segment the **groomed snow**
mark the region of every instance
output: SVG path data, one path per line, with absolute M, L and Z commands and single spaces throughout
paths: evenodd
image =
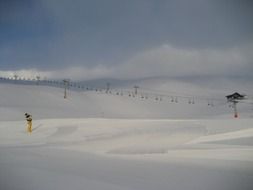
M 94 92 L 70 92 L 69 100 L 62 99 L 62 89 L 47 87 L 0 84 L 0 111 L 1 115 L 0 128 L 0 189 L 11 190 L 33 190 L 81 189 L 96 190 L 100 189 L 111 190 L 148 190 L 159 189 L 188 190 L 238 189 L 253 190 L 253 132 L 252 127 L 253 119 L 249 115 L 234 120 L 226 106 L 220 106 L 209 108 L 200 103 L 194 107 L 182 103 L 175 105 L 168 102 L 161 103 L 105 94 L 101 94 Z M 25 111 L 33 114 L 33 131 L 31 135 L 26 132 L 26 123 L 23 115 Z

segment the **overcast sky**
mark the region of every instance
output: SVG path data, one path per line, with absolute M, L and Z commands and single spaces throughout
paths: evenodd
M 253 1 L 249 0 L 21 0 L 0 0 L 0 75 L 12 75 L 16 73 L 20 75 L 31 76 L 38 74 L 49 77 L 78 79 L 115 78 L 138 78 L 160 76 L 174 77 L 189 76 L 232 76 L 251 77 L 253 72 Z

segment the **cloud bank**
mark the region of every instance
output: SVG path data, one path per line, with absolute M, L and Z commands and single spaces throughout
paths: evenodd
M 205 77 L 209 76 L 214 77 L 239 76 L 243 77 L 252 76 L 253 70 L 253 56 L 251 52 L 253 52 L 253 46 L 251 45 L 240 47 L 236 47 L 216 50 L 214 49 L 187 49 L 177 48 L 167 44 L 165 44 L 158 47 L 150 49 L 137 53 L 122 64 L 112 65 L 104 65 L 100 64 L 93 66 L 74 66 L 52 71 L 40 71 L 36 69 L 1 71 L 0 75 L 10 77 L 16 74 L 23 77 L 30 78 L 39 75 L 42 77 L 52 78 L 56 79 L 69 78 L 73 80 L 85 80 L 105 78 L 124 79 L 135 79 L 164 76 L 169 77 L 179 77 L 196 76 Z

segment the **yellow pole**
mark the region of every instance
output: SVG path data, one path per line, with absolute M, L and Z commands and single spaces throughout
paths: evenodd
M 32 121 L 27 121 L 27 126 L 28 124 L 27 128 L 27 130 L 30 134 L 32 131 Z

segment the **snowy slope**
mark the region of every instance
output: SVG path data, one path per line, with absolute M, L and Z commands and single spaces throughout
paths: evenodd
M 106 119 L 48 119 L 34 121 L 34 129 L 31 135 L 25 132 L 25 121 L 16 121 L 0 122 L 0 189 L 23 190 L 42 189 L 117 189 L 122 190 L 141 189 L 145 190 L 160 189 L 185 189 L 189 190 L 214 189 L 240 189 L 251 190 L 253 186 L 252 182 L 253 170 L 253 149 L 251 141 L 244 138 L 253 139 L 252 120 L 237 120 L 236 124 L 233 120 L 146 120 Z
M 0 189 L 11 190 L 59 190 L 78 189 L 98 190 L 102 189 L 111 190 L 151 190 L 155 189 L 192 190 L 225 190 L 238 189 L 249 190 L 253 189 L 253 146 L 252 142 L 253 136 L 251 113 L 243 105 L 239 107 L 241 112 L 240 119 L 233 119 L 231 108 L 224 104 L 208 107 L 205 102 L 199 102 L 191 106 L 186 102 L 173 103 L 164 101 L 144 100 L 138 97 L 120 96 L 92 91 L 88 92 L 70 91 L 67 99 L 63 99 L 63 89 L 53 87 L 6 84 L 0 84 Z M 24 112 L 33 113 L 33 131 L 30 135 L 26 131 L 26 123 L 24 119 Z
M 105 92 L 87 91 L 80 92 L 76 91 L 68 91 L 68 98 L 63 100 L 63 93 L 64 89 L 52 87 L 31 85 L 0 84 L 0 120 L 22 120 L 24 112 L 30 112 L 36 119 L 51 118 L 133 118 L 159 118 L 170 119 L 168 118 L 178 119 L 182 118 L 185 119 L 208 118 L 219 117 L 232 118 L 232 109 L 228 107 L 225 100 L 222 102 L 214 102 L 214 106 L 207 106 L 207 102 L 204 100 L 195 100 L 195 104 L 188 104 L 188 99 L 178 99 L 178 103 L 172 103 L 170 97 L 162 97 L 162 101 L 156 101 L 153 96 L 148 99 L 143 99 L 139 96 L 130 98 L 126 92 L 123 96 L 117 95 L 115 90 L 112 94 L 106 94 Z M 239 106 L 239 112 L 247 112 L 241 116 L 243 117 L 251 117 L 252 111 L 250 106 L 243 104 Z

